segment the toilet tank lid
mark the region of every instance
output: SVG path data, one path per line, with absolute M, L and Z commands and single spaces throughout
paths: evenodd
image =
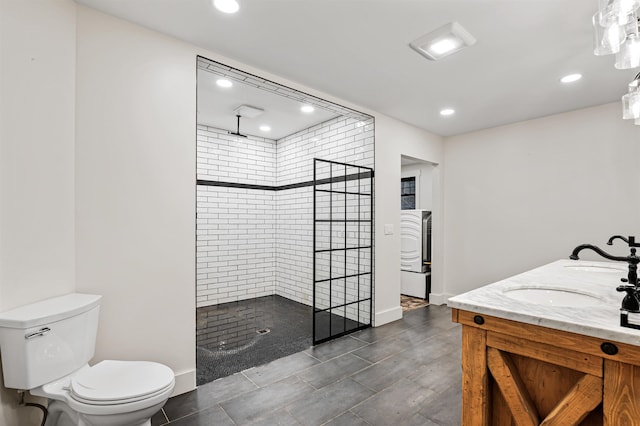
M 99 305 L 102 295 L 96 295 L 76 293 L 72 293 L 66 295 L 55 297 L 19 307 L 5 312 L 0 312 L 0 327 L 10 328 L 25 329 L 42 325 L 62 320 L 85 312 Z

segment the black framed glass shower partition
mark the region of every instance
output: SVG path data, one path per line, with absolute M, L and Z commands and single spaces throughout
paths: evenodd
M 373 213 L 374 173 L 372 168 L 315 158 L 314 163 L 313 221 L 313 343 L 317 344 L 372 326 L 373 301 Z

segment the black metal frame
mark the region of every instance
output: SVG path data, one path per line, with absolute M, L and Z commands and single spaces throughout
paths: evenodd
M 374 185 L 374 172 L 372 168 L 350 164 L 314 158 L 313 230 L 313 344 L 325 342 L 365 328 L 371 327 L 373 311 L 373 265 L 374 207 L 373 203 Z M 333 257 L 329 254 L 329 278 L 317 280 L 317 261 L 318 253 L 331 253 L 337 251 L 344 251 L 344 275 L 336 277 L 332 276 Z M 357 243 L 356 247 L 347 247 L 347 223 L 369 223 L 369 244 L 361 247 L 361 226 L 358 224 Z M 342 319 L 342 326 L 334 330 L 332 325 L 339 315 L 334 314 L 332 310 L 346 307 L 356 304 L 357 308 L 357 322 L 347 318 L 346 313 Z M 329 248 L 319 249 L 317 243 L 317 223 L 329 223 Z M 320 309 L 317 305 L 317 284 L 329 282 L 329 307 Z M 329 219 L 319 219 L 317 193 L 329 193 Z M 333 223 L 344 223 L 345 227 L 343 247 L 334 248 L 333 239 Z M 333 194 L 344 194 L 344 216 L 340 218 L 334 218 L 333 209 Z M 347 274 L 347 253 L 352 250 L 357 250 L 358 255 L 357 274 Z M 333 284 L 344 281 L 344 298 L 343 303 L 333 305 L 332 295 Z M 358 210 L 356 219 L 347 219 L 348 200 L 347 195 L 357 195 Z M 357 297 L 355 301 L 347 302 L 347 279 L 357 277 Z M 360 276 L 370 276 L 369 285 L 369 297 L 360 297 Z M 362 249 L 368 249 L 370 258 L 368 271 L 361 272 L 360 253 Z M 361 205 L 363 197 L 369 197 L 370 208 L 369 219 L 362 219 Z M 329 178 L 318 179 L 317 172 L 320 163 L 325 163 L 329 165 Z M 328 322 L 328 332 L 326 337 L 320 337 L 317 332 L 320 325 L 318 318 L 321 314 L 325 320 L 321 323 Z M 346 182 L 350 180 L 358 180 L 358 192 L 348 192 Z M 369 311 L 368 318 L 361 317 L 360 307 L 362 302 L 369 302 Z M 362 179 L 369 179 L 370 193 L 361 193 L 361 183 Z M 333 169 L 335 165 L 344 167 L 344 175 L 333 177 Z M 332 185 L 337 182 L 345 182 L 344 190 L 334 190 Z M 347 168 L 358 169 L 357 173 L 347 174 Z M 325 185 L 329 183 L 329 189 L 319 189 L 318 185 Z M 348 330 L 347 321 L 354 324 Z

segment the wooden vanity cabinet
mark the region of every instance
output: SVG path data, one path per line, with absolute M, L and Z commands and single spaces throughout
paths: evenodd
M 462 324 L 462 426 L 497 426 L 546 425 L 569 426 L 573 425 L 640 426 L 640 347 L 636 346 L 461 310 L 452 309 L 453 321 Z

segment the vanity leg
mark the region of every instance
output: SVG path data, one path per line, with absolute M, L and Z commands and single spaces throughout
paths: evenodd
M 474 327 L 462 325 L 462 426 L 487 426 L 490 424 L 489 415 L 489 386 L 487 362 L 486 347 L 486 331 Z
M 640 366 L 636 366 L 612 360 L 604 359 L 604 395 L 603 400 L 604 422 L 604 426 L 630 426 L 637 425 L 640 418 Z

